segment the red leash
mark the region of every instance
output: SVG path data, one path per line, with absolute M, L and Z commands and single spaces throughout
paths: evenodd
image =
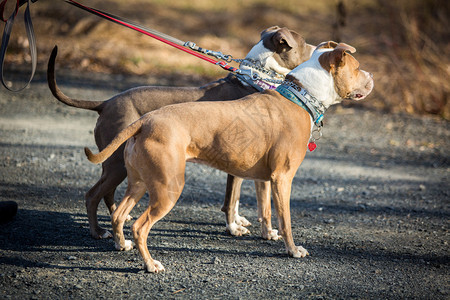
M 37 62 L 37 58 L 36 43 L 30 11 L 30 4 L 39 0 L 16 0 L 15 9 L 8 18 L 4 16 L 5 7 L 8 0 L 0 0 L 0 21 L 6 22 L 5 23 L 0 49 L 0 80 L 4 87 L 11 91 L 18 91 L 22 90 L 29 85 L 35 73 Z M 24 14 L 25 25 L 29 42 L 32 68 L 28 83 L 18 90 L 12 90 L 5 82 L 3 73 L 4 69 L 3 66 L 6 53 L 14 22 L 20 6 L 27 4 Z M 202 59 L 206 61 L 219 66 L 228 71 L 238 74 L 244 75 L 242 70 L 229 66 L 227 62 L 231 61 L 231 57 L 218 52 L 203 49 L 190 42 L 184 42 L 170 36 L 122 18 L 81 4 L 72 0 L 65 0 L 66 2 L 91 13 L 118 24 L 134 30 L 158 40 L 178 49 Z M 219 59 L 224 59 L 225 61 L 218 61 L 201 53 L 209 54 Z
M 179 40 L 166 35 L 154 30 L 146 28 L 131 21 L 126 20 L 120 17 L 83 5 L 75 1 L 71 0 L 66 0 L 66 2 L 91 13 L 106 19 L 113 22 L 134 30 L 158 40 L 178 49 L 188 53 L 204 60 L 213 64 L 218 65 L 227 71 L 234 72 L 238 71 L 238 69 L 231 66 L 225 61 L 218 61 L 204 55 L 184 46 L 185 43 Z

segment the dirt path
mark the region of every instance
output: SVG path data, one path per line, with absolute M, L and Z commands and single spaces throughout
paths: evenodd
M 41 74 L 30 88 L 19 94 L 12 94 L 0 89 L 0 201 L 13 200 L 19 204 L 19 211 L 14 221 L 0 227 L 0 299 L 107 298 L 225 298 L 229 299 L 284 298 L 353 298 L 390 299 L 419 298 L 448 299 L 449 295 L 449 190 L 450 123 L 426 117 L 391 115 L 366 110 L 335 108 L 326 115 L 325 131 L 316 151 L 308 154 L 294 181 L 291 203 L 294 239 L 308 249 L 312 256 L 302 259 L 291 259 L 285 254 L 283 242 L 261 241 L 252 182 L 246 182 L 243 187 L 241 212 L 252 222 L 251 235 L 239 238 L 225 234 L 224 217 L 220 209 L 224 194 L 226 175 L 220 172 L 200 165 L 188 165 L 186 186 L 178 204 L 167 217 L 155 225 L 148 242 L 153 255 L 165 265 L 167 271 L 159 275 L 143 273 L 138 252 L 115 252 L 112 241 L 90 239 L 83 195 L 99 176 L 101 167 L 88 163 L 83 154 L 83 146 L 95 147 L 92 134 L 96 118 L 96 113 L 66 107 L 53 99 Z M 59 82 L 67 94 L 81 98 L 104 99 L 116 93 L 117 78 L 97 76 L 65 82 L 62 75 Z M 103 204 L 99 207 L 102 226 L 110 228 L 109 217 Z M 119 85 L 120 90 L 138 84 L 136 80 L 130 79 Z M 137 217 L 147 203 L 144 198 L 132 213 Z M 125 192 L 122 184 L 118 197 Z

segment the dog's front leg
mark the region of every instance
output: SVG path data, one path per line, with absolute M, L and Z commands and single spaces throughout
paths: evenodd
M 268 240 L 278 240 L 282 238 L 278 233 L 278 230 L 272 228 L 271 217 L 271 199 L 270 195 L 271 191 L 270 186 L 270 181 L 255 181 L 256 196 L 257 200 L 258 214 L 258 221 L 261 222 L 261 230 L 262 238 Z
M 307 250 L 300 246 L 296 246 L 293 239 L 291 226 L 290 207 L 290 196 L 291 190 L 292 178 L 287 177 L 285 174 L 281 176 L 273 176 L 271 182 L 272 192 L 274 204 L 278 215 L 278 219 L 279 227 L 280 231 L 285 243 L 286 249 L 289 255 L 296 258 L 304 257 L 309 254 Z
M 241 236 L 251 232 L 243 226 L 248 226 L 252 224 L 244 217 L 240 216 L 238 212 L 239 206 L 240 191 L 243 179 L 228 174 L 227 180 L 227 184 L 224 202 L 222 209 L 226 216 L 226 229 L 231 235 L 236 236 Z

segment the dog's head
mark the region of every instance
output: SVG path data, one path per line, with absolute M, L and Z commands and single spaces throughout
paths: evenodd
M 372 74 L 362 70 L 359 67 L 359 63 L 350 53 L 357 51 L 353 47 L 343 43 L 327 42 L 319 45 L 314 51 L 311 58 L 298 66 L 286 76 L 287 79 L 295 82 L 303 87 L 312 95 L 323 103 L 327 107 L 340 102 L 344 99 L 357 100 L 362 100 L 373 90 L 373 83 Z
M 335 89 L 340 98 L 354 100 L 363 100 L 372 91 L 374 84 L 372 76 L 369 72 L 364 71 L 360 69 L 360 63 L 350 54 L 356 52 L 355 48 L 344 43 L 327 42 L 319 45 L 316 49 L 325 49 L 329 48 L 333 49 L 320 55 L 319 60 L 320 64 L 326 71 L 330 73 L 333 78 Z
M 251 50 L 247 55 L 246 58 L 258 61 L 262 66 L 275 71 L 283 75 L 285 75 L 297 66 L 310 58 L 312 53 L 316 47 L 311 45 L 307 44 L 302 36 L 294 31 L 290 30 L 285 27 L 281 28 L 277 26 L 273 26 L 261 32 L 261 39 Z

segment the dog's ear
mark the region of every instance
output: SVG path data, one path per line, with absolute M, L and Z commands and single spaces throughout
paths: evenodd
M 277 53 L 281 53 L 289 50 L 293 48 L 298 47 L 298 43 L 292 34 L 290 30 L 285 27 L 281 28 L 277 26 L 272 27 L 267 29 L 262 33 L 262 39 L 264 47 L 272 51 Z M 272 28 L 276 28 L 275 30 L 271 30 Z
M 332 61 L 333 59 L 336 67 L 341 67 L 345 65 L 345 59 L 344 61 L 345 56 L 349 55 L 356 52 L 355 48 L 347 44 L 343 43 L 339 43 L 336 47 L 331 53 L 332 57 Z
M 296 40 L 290 31 L 286 28 L 281 28 L 275 32 L 271 38 L 271 43 L 276 53 L 281 53 L 297 47 L 299 46 Z
M 276 26 L 272 26 L 262 31 L 260 35 L 261 39 L 268 33 L 271 32 L 275 31 L 279 29 L 280 29 L 280 27 L 275 25 Z
M 298 46 L 297 42 L 291 33 L 287 28 L 282 28 L 276 32 L 272 38 L 272 41 L 273 39 L 275 45 L 279 46 L 276 48 L 280 48 L 284 49 L 289 48 L 289 49 L 294 48 Z M 277 49 L 277 52 L 281 52 L 281 49 Z
M 351 53 L 355 53 L 356 51 L 357 50 L 353 47 L 345 43 L 340 43 L 334 48 L 337 49 L 344 49 L 342 50 L 347 51 Z
M 333 41 L 326 41 L 328 42 L 323 42 L 319 44 L 316 48 L 316 49 L 320 49 L 322 48 L 326 49 L 329 48 L 333 48 L 333 49 L 337 47 L 338 45 L 339 44 Z
M 346 47 L 337 47 L 332 51 L 326 52 L 322 54 L 319 58 L 319 61 L 322 67 L 329 72 L 345 65 L 345 58 L 348 54 L 350 56 L 349 51 L 353 50 L 357 51 L 352 47 L 350 49 Z

